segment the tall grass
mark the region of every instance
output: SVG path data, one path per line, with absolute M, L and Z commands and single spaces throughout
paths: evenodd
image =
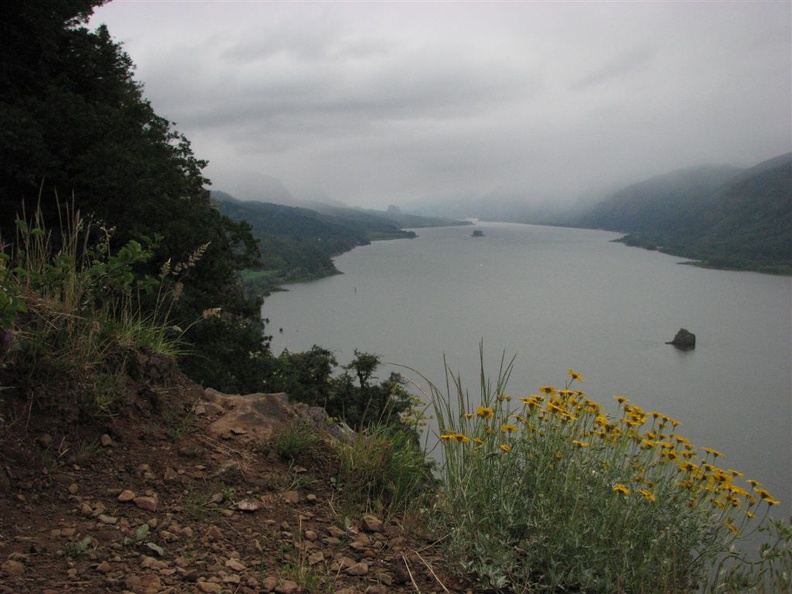
M 435 484 L 425 453 L 416 441 L 414 433 L 387 425 L 375 425 L 354 434 L 350 439 L 336 444 L 339 466 L 337 478 L 345 504 L 352 508 L 364 507 L 382 514 L 387 519 L 418 509 L 433 495 Z
M 61 208 L 60 226 L 54 230 L 46 228 L 40 210 L 27 219 L 23 215 L 16 220 L 17 232 L 14 243 L 3 246 L 0 270 L 0 334 L 3 338 L 3 349 L 0 355 L 6 389 L 14 388 L 30 397 L 45 391 L 82 394 L 77 407 L 90 414 L 112 414 L 113 403 L 119 392 L 128 357 L 134 349 L 146 349 L 169 356 L 182 350 L 181 330 L 172 326 L 169 319 L 170 307 L 179 294 L 180 285 L 168 264 L 157 278 L 144 271 L 153 252 L 138 241 L 130 241 L 116 250 L 111 249 L 112 229 L 94 226 L 71 207 Z M 58 403 L 61 408 L 67 408 L 75 403 L 70 401 Z
M 447 372 L 446 391 L 430 386 L 444 455 L 442 496 L 438 506 L 441 529 L 446 532 L 451 558 L 485 588 L 519 592 L 682 593 L 701 589 L 714 592 L 739 591 L 734 584 L 760 589 L 763 576 L 775 581 L 767 592 L 790 591 L 790 529 L 776 523 L 776 544 L 766 546 L 757 565 L 748 565 L 735 553 L 737 541 L 758 528 L 776 499 L 753 479 L 744 480 L 741 472 L 719 467 L 720 453 L 709 448 L 698 448 L 679 432 L 679 422 L 657 411 L 646 411 L 622 397 L 617 397 L 619 415 L 614 419 L 580 389 L 583 379 L 572 368 L 563 387 L 543 386 L 535 394 L 513 399 L 505 390 L 512 363 L 502 365 L 494 386 L 485 379 L 482 360 L 480 400 L 472 402 L 459 377 Z M 732 557 L 728 564 L 718 565 L 726 557 Z

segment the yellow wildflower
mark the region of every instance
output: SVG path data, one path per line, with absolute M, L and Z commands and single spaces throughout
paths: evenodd
M 511 401 L 511 396 L 504 394 L 499 394 L 497 397 L 498 400 L 503 401 Z
M 709 454 L 716 458 L 723 455 L 722 453 L 718 451 L 711 448 L 705 447 L 701 448 L 708 454 Z
M 776 500 L 769 492 L 764 489 L 759 488 L 755 488 L 756 493 L 760 496 L 760 498 L 770 505 L 776 505 L 780 503 L 780 501 Z
M 512 449 L 510 445 L 506 444 L 501 444 L 500 447 L 501 450 L 506 453 L 509 453 L 511 450 Z
M 626 496 L 630 494 L 630 490 L 624 485 L 620 483 L 613 486 L 612 489 L 615 492 L 620 493 Z
M 582 383 L 583 381 L 582 376 L 572 368 L 568 368 L 568 373 L 573 381 L 578 381 Z
M 492 418 L 494 415 L 494 410 L 488 407 L 479 406 L 476 410 L 476 415 L 482 418 Z
M 543 392 L 548 395 L 555 395 L 556 393 L 556 388 L 553 386 L 548 385 L 546 386 L 541 386 L 539 389 L 540 392 Z
M 501 431 L 507 433 L 511 433 L 516 432 L 517 428 L 516 425 L 510 424 L 504 424 L 500 427 Z
M 639 489 L 638 491 L 642 496 L 643 494 L 644 499 L 651 502 L 655 502 L 656 501 L 656 497 L 655 496 L 650 490 L 646 489 Z
M 576 439 L 571 442 L 581 448 L 585 447 L 588 447 L 590 444 L 587 442 L 581 441 Z
M 629 403 L 629 399 L 623 396 L 620 396 L 617 395 L 612 397 L 617 401 L 617 403 L 621 405 L 625 403 Z

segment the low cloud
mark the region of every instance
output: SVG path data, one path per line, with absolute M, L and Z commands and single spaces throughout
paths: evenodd
M 96 11 L 94 22 L 106 22 L 112 34 L 124 43 L 155 109 L 189 137 L 198 156 L 211 161 L 207 172 L 217 188 L 255 188 L 257 176 L 277 177 L 297 198 L 319 196 L 367 206 L 504 192 L 530 200 L 573 200 L 579 193 L 699 163 L 727 163 L 747 166 L 792 149 L 791 81 L 792 9 L 788 3 L 573 3 L 438 3 L 140 3 L 117 0 Z

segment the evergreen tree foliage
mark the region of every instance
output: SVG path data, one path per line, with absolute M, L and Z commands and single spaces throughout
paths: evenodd
M 330 416 L 342 420 L 355 430 L 361 430 L 372 427 L 387 426 L 413 434 L 414 428 L 406 423 L 403 416 L 412 413 L 416 401 L 404 387 L 402 377 L 397 373 L 391 373 L 386 380 L 378 382 L 375 373 L 382 363 L 379 356 L 354 349 L 354 360 L 341 368 L 343 372 L 337 377 L 333 375 L 338 363 L 332 352 L 315 344 L 309 351 L 295 353 L 283 352 L 278 359 L 269 389 L 286 392 L 295 400 L 324 408 Z
M 194 156 L 189 141 L 154 111 L 134 76 L 134 64 L 103 25 L 92 31 L 87 26 L 90 15 L 107 0 L 12 0 L 6 3 L 0 23 L 0 207 L 0 236 L 6 245 L 14 241 L 14 214 L 40 209 L 48 227 L 58 227 L 62 202 L 72 202 L 82 215 L 96 221 L 95 228 L 113 229 L 113 242 L 120 246 L 135 238 L 151 248 L 155 254 L 141 274 L 158 274 L 166 263 L 183 268 L 179 298 L 171 312 L 173 323 L 187 329 L 192 361 L 185 362 L 188 369 L 202 369 L 201 382 L 215 383 L 206 361 L 231 349 L 268 353 L 268 345 L 262 334 L 258 303 L 244 297 L 238 272 L 257 265 L 259 249 L 248 224 L 222 216 L 211 204 L 202 171 L 207 163 Z M 225 388 L 242 391 L 261 389 L 265 374 L 225 368 L 221 382 Z M 202 311 L 221 307 L 222 318 L 209 324 L 201 320 Z M 225 358 L 228 365 L 244 366 L 249 359 L 238 352 Z

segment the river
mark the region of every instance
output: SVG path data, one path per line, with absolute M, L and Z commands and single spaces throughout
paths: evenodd
M 783 503 L 774 510 L 777 518 L 792 511 L 792 278 L 742 272 L 711 270 L 680 264 L 681 259 L 612 242 L 618 235 L 599 231 L 499 223 L 478 223 L 476 227 L 419 228 L 417 239 L 376 242 L 338 257 L 335 264 L 344 274 L 308 283 L 296 284 L 267 298 L 263 307 L 274 352 L 308 350 L 314 343 L 332 350 L 343 365 L 351 360 L 354 348 L 382 356 L 382 360 L 415 369 L 439 385 L 443 380 L 443 356 L 475 393 L 477 384 L 479 343 L 483 341 L 487 369 L 494 377 L 501 355 L 517 356 L 508 392 L 515 396 L 534 394 L 541 384 L 563 384 L 570 366 L 582 374 L 589 397 L 606 404 L 617 393 L 648 410 L 658 410 L 682 422 L 681 432 L 697 445 L 712 447 L 727 454 L 720 463 L 761 481 Z M 667 344 L 682 326 L 697 334 L 697 349 L 685 353 Z M 418 376 L 401 368 L 393 368 L 421 383 Z M 473 228 L 483 230 L 484 237 L 471 237 Z

